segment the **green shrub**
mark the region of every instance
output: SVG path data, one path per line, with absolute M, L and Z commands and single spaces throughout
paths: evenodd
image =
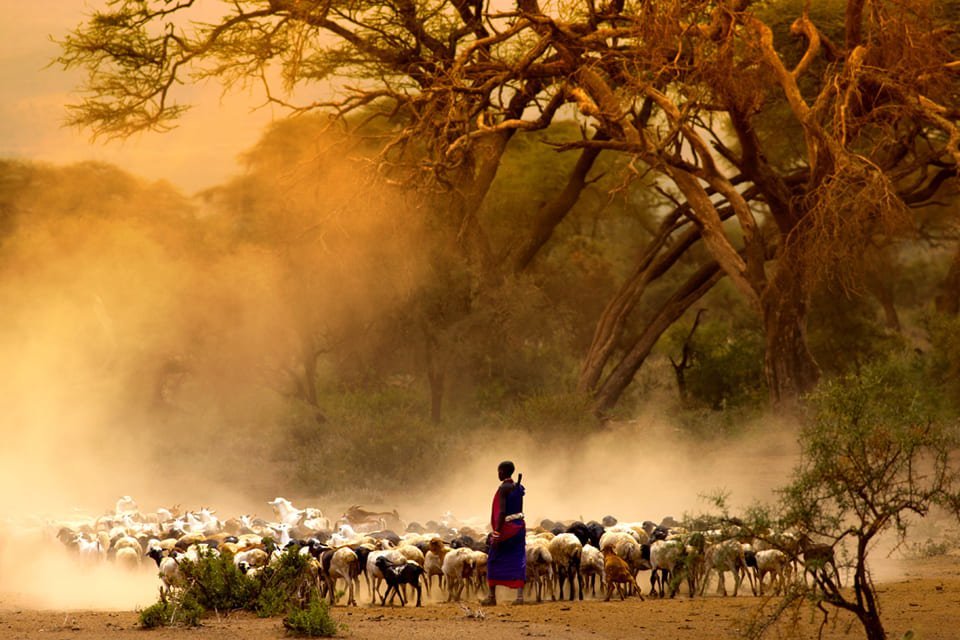
M 180 569 L 187 587 L 187 591 L 204 610 L 225 611 L 248 608 L 250 601 L 255 597 L 256 585 L 254 581 L 244 576 L 235 564 L 232 553 L 226 552 L 216 557 L 208 553 L 195 562 L 187 560 L 180 561 Z
M 181 560 L 180 565 L 184 586 L 141 612 L 140 622 L 143 629 L 170 625 L 197 626 L 207 611 L 227 612 L 235 610 L 255 611 L 261 617 L 279 616 L 295 609 L 302 609 L 318 598 L 315 573 L 310 557 L 299 555 L 299 549 L 295 546 L 280 556 L 279 561 L 260 570 L 256 577 L 249 577 L 242 574 L 234 564 L 233 555 L 227 552 L 217 557 L 210 553 L 204 554 L 196 561 Z
M 142 628 L 149 629 L 168 625 L 173 617 L 173 607 L 169 602 L 161 601 L 144 609 L 140 612 L 139 621 Z
M 321 599 L 314 599 L 307 607 L 293 610 L 284 618 L 283 625 L 290 634 L 299 636 L 320 637 L 330 637 L 336 634 L 340 626 L 330 615 L 327 603 Z
M 165 598 L 141 611 L 139 621 L 142 628 L 149 629 L 166 626 L 198 626 L 205 610 L 193 597 L 184 594 L 169 601 Z

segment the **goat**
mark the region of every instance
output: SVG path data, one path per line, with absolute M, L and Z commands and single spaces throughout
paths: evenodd
M 401 606 L 405 606 L 406 601 L 403 592 L 399 589 L 400 585 L 412 585 L 416 591 L 417 597 L 416 607 L 420 607 L 422 593 L 420 579 L 424 572 L 423 567 L 413 561 L 407 561 L 401 564 L 393 564 L 386 556 L 379 556 L 376 561 L 377 565 L 384 577 L 387 584 L 387 588 L 381 600 L 381 605 L 385 606 L 387 596 L 390 595 L 391 606 L 395 597 L 399 595 Z
M 832 568 L 832 574 L 836 579 L 836 588 L 842 587 L 840 574 L 836 564 L 834 550 L 831 545 L 820 543 L 814 543 L 804 534 L 799 542 L 804 568 L 803 578 L 805 583 L 808 573 L 813 580 L 814 586 L 832 585 L 831 574 L 828 570 Z
M 755 552 L 756 570 L 759 591 L 759 595 L 764 596 L 764 578 L 768 572 L 771 576 L 771 585 L 773 586 L 775 595 L 779 595 L 781 590 L 785 588 L 790 569 L 789 559 L 785 552 L 776 549 L 767 549 Z
M 622 601 L 626 597 L 620 585 L 625 584 L 634 589 L 642 601 L 644 598 L 631 569 L 627 562 L 616 554 L 611 547 L 607 547 L 603 552 L 603 577 L 605 582 L 607 595 L 604 601 L 609 601 L 615 586 Z
M 705 570 L 702 584 L 700 590 L 702 596 L 709 581 L 710 571 L 716 571 L 718 575 L 718 592 L 726 597 L 725 572 L 730 571 L 734 577 L 734 587 L 733 596 L 736 597 L 744 575 L 746 575 L 755 593 L 755 588 L 752 574 L 748 571 L 743 544 L 734 539 L 730 539 L 710 546 L 705 550 Z
M 432 586 L 431 584 L 433 576 L 437 576 L 439 588 L 443 589 L 443 561 L 445 556 L 449 550 L 439 538 L 432 538 L 427 545 L 427 550 L 424 555 L 424 566 L 426 578 L 426 587 L 428 595 L 430 595 Z

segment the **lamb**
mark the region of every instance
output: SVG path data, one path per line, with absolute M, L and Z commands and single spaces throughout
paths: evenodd
M 603 575 L 606 586 L 607 593 L 605 601 L 609 601 L 615 586 L 622 601 L 626 597 L 620 585 L 625 584 L 633 588 L 641 599 L 644 600 L 641 590 L 637 584 L 632 571 L 628 563 L 617 555 L 612 548 L 608 547 L 603 552 Z
M 424 572 L 423 567 L 413 561 L 407 561 L 402 564 L 393 564 L 384 556 L 379 556 L 375 562 L 383 575 L 388 586 L 381 600 L 381 605 L 385 606 L 387 596 L 393 594 L 390 599 L 392 606 L 395 595 L 400 597 L 401 606 L 405 606 L 406 601 L 404 595 L 399 589 L 400 585 L 412 585 L 416 591 L 417 597 L 416 607 L 421 607 L 421 596 L 422 592 L 420 579 Z
M 447 602 L 460 601 L 464 588 L 468 586 L 474 571 L 474 559 L 472 549 L 462 547 L 457 549 L 453 549 L 446 554 L 443 560 L 442 569 L 448 595 Z
M 582 545 L 575 535 L 568 533 L 560 533 L 549 542 L 548 548 L 553 559 L 555 569 L 559 584 L 559 596 L 563 600 L 563 585 L 565 580 L 569 580 L 570 586 L 569 599 L 573 601 L 575 592 L 574 577 L 576 577 L 579 588 L 579 599 L 583 600 L 583 579 L 580 569 L 582 550 Z

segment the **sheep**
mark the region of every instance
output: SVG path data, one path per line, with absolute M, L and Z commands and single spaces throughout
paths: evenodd
M 324 555 L 329 558 L 329 566 L 324 566 L 330 605 L 334 605 L 336 598 L 336 579 L 342 579 L 347 583 L 348 591 L 348 605 L 358 606 L 354 592 L 359 590 L 359 583 L 360 567 L 358 558 L 355 552 L 348 547 L 342 547 L 335 550 L 328 556 Z
M 771 576 L 771 584 L 775 590 L 775 595 L 779 595 L 786 586 L 790 568 L 789 558 L 784 552 L 778 549 L 766 549 L 755 552 L 757 581 L 760 595 L 764 596 L 764 578 L 768 572 Z
M 705 571 L 700 591 L 702 596 L 709 581 L 711 571 L 716 571 L 718 575 L 718 592 L 726 596 L 725 574 L 728 570 L 734 574 L 734 586 L 733 597 L 737 596 L 740 585 L 745 574 L 750 582 L 751 588 L 755 591 L 754 581 L 751 573 L 746 571 L 747 567 L 743 545 L 735 539 L 730 539 L 710 546 L 705 551 Z
M 576 577 L 579 590 L 579 599 L 583 600 L 583 579 L 580 569 L 582 550 L 582 545 L 579 540 L 574 534 L 566 533 L 561 533 L 549 542 L 548 548 L 553 559 L 559 586 L 559 597 L 563 600 L 563 585 L 565 580 L 569 580 L 570 586 L 569 599 L 573 601 L 575 592 L 574 576 Z
M 239 566 L 240 562 L 246 562 L 252 567 L 258 567 L 267 566 L 269 559 L 269 554 L 262 548 L 255 547 L 241 550 L 234 554 L 234 563 Z
M 620 584 L 625 584 L 633 588 L 641 599 L 644 600 L 642 593 L 630 567 L 626 561 L 621 558 L 614 552 L 612 548 L 608 547 L 602 552 L 603 562 L 603 577 L 605 582 L 607 595 L 604 601 L 609 601 L 615 586 L 622 601 L 625 596 Z
M 581 559 L 581 573 L 584 579 L 586 585 L 590 588 L 592 597 L 596 597 L 596 584 L 599 578 L 601 585 L 601 589 L 603 589 L 604 572 L 604 554 L 598 549 L 591 544 L 587 544 L 583 547 Z
M 624 531 L 608 531 L 601 538 L 600 552 L 607 548 L 611 548 L 618 556 L 626 561 L 630 567 L 635 578 L 641 570 L 646 570 L 650 569 L 649 545 L 637 543 L 637 537 L 632 532 Z
M 670 579 L 670 598 L 674 597 L 679 587 L 677 571 L 682 568 L 686 550 L 682 541 L 675 539 L 673 540 L 656 540 L 649 546 L 649 561 L 651 569 L 651 586 L 650 595 L 657 595 L 657 590 L 655 586 L 659 581 L 659 597 L 663 598 L 665 594 L 665 585 Z
M 473 551 L 468 548 L 462 547 L 448 551 L 443 560 L 442 569 L 448 593 L 447 602 L 460 601 L 464 589 L 468 584 L 473 575 L 474 569 L 474 562 Z
M 643 527 L 643 523 L 619 523 L 615 525 L 606 527 L 603 533 L 625 533 L 633 537 L 635 541 L 641 544 L 646 544 L 650 542 L 650 535 Z
M 553 560 L 548 548 L 548 540 L 540 538 L 528 538 L 526 548 L 526 586 L 531 592 L 536 591 L 536 601 L 541 603 L 544 584 L 549 587 L 551 600 L 556 600 L 554 590 L 554 577 Z
M 416 591 L 417 597 L 416 607 L 421 607 L 421 596 L 422 592 L 420 579 L 424 572 L 423 567 L 413 561 L 409 560 L 402 564 L 393 564 L 384 556 L 379 556 L 376 561 L 377 565 L 384 577 L 387 584 L 387 588 L 381 600 L 381 605 L 385 606 L 387 596 L 394 592 L 390 599 L 392 606 L 395 595 L 400 597 L 401 606 L 405 606 L 406 601 L 404 595 L 399 589 L 400 585 L 412 585 Z
M 125 535 L 116 540 L 112 545 L 112 548 L 117 552 L 122 549 L 128 548 L 134 551 L 138 559 L 142 555 L 144 554 L 143 548 L 139 541 L 135 537 Z
M 474 582 L 475 592 L 484 592 L 487 587 L 487 571 L 488 553 L 481 551 L 473 550 L 474 572 Z
M 138 551 L 130 547 L 122 547 L 115 552 L 114 561 L 116 565 L 130 571 L 135 571 L 140 568 L 141 555 Z

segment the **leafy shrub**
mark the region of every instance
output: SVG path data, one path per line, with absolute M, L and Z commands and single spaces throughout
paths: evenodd
M 340 626 L 330 615 L 327 603 L 321 599 L 314 599 L 307 607 L 291 611 L 282 621 L 289 634 L 300 636 L 319 637 L 330 637 L 336 634 Z
M 167 625 L 173 619 L 173 606 L 169 603 L 165 601 L 160 601 L 148 607 L 140 612 L 139 621 L 142 628 L 149 629 Z
M 177 597 L 171 601 L 164 598 L 140 612 L 139 622 L 142 628 L 147 629 L 166 626 L 199 626 L 205 609 L 191 596 L 185 594 L 181 597 Z
M 216 557 L 211 553 L 204 554 L 196 561 L 182 560 L 180 564 L 184 587 L 175 590 L 169 597 L 162 595 L 160 601 L 140 613 L 140 624 L 144 628 L 174 625 L 197 626 L 207 611 L 226 612 L 236 610 L 252 611 L 263 617 L 275 616 L 302 610 L 312 605 L 319 597 L 316 588 L 316 574 L 310 557 L 299 555 L 299 549 L 295 546 L 280 556 L 279 561 L 260 570 L 256 577 L 245 576 L 234 564 L 233 554 L 226 552 Z
M 226 552 L 219 556 L 205 555 L 195 562 L 183 559 L 180 563 L 180 569 L 187 587 L 186 593 L 193 597 L 203 609 L 217 611 L 227 611 L 246 608 L 256 589 L 254 581 L 244 576 L 235 564 L 231 553 Z

